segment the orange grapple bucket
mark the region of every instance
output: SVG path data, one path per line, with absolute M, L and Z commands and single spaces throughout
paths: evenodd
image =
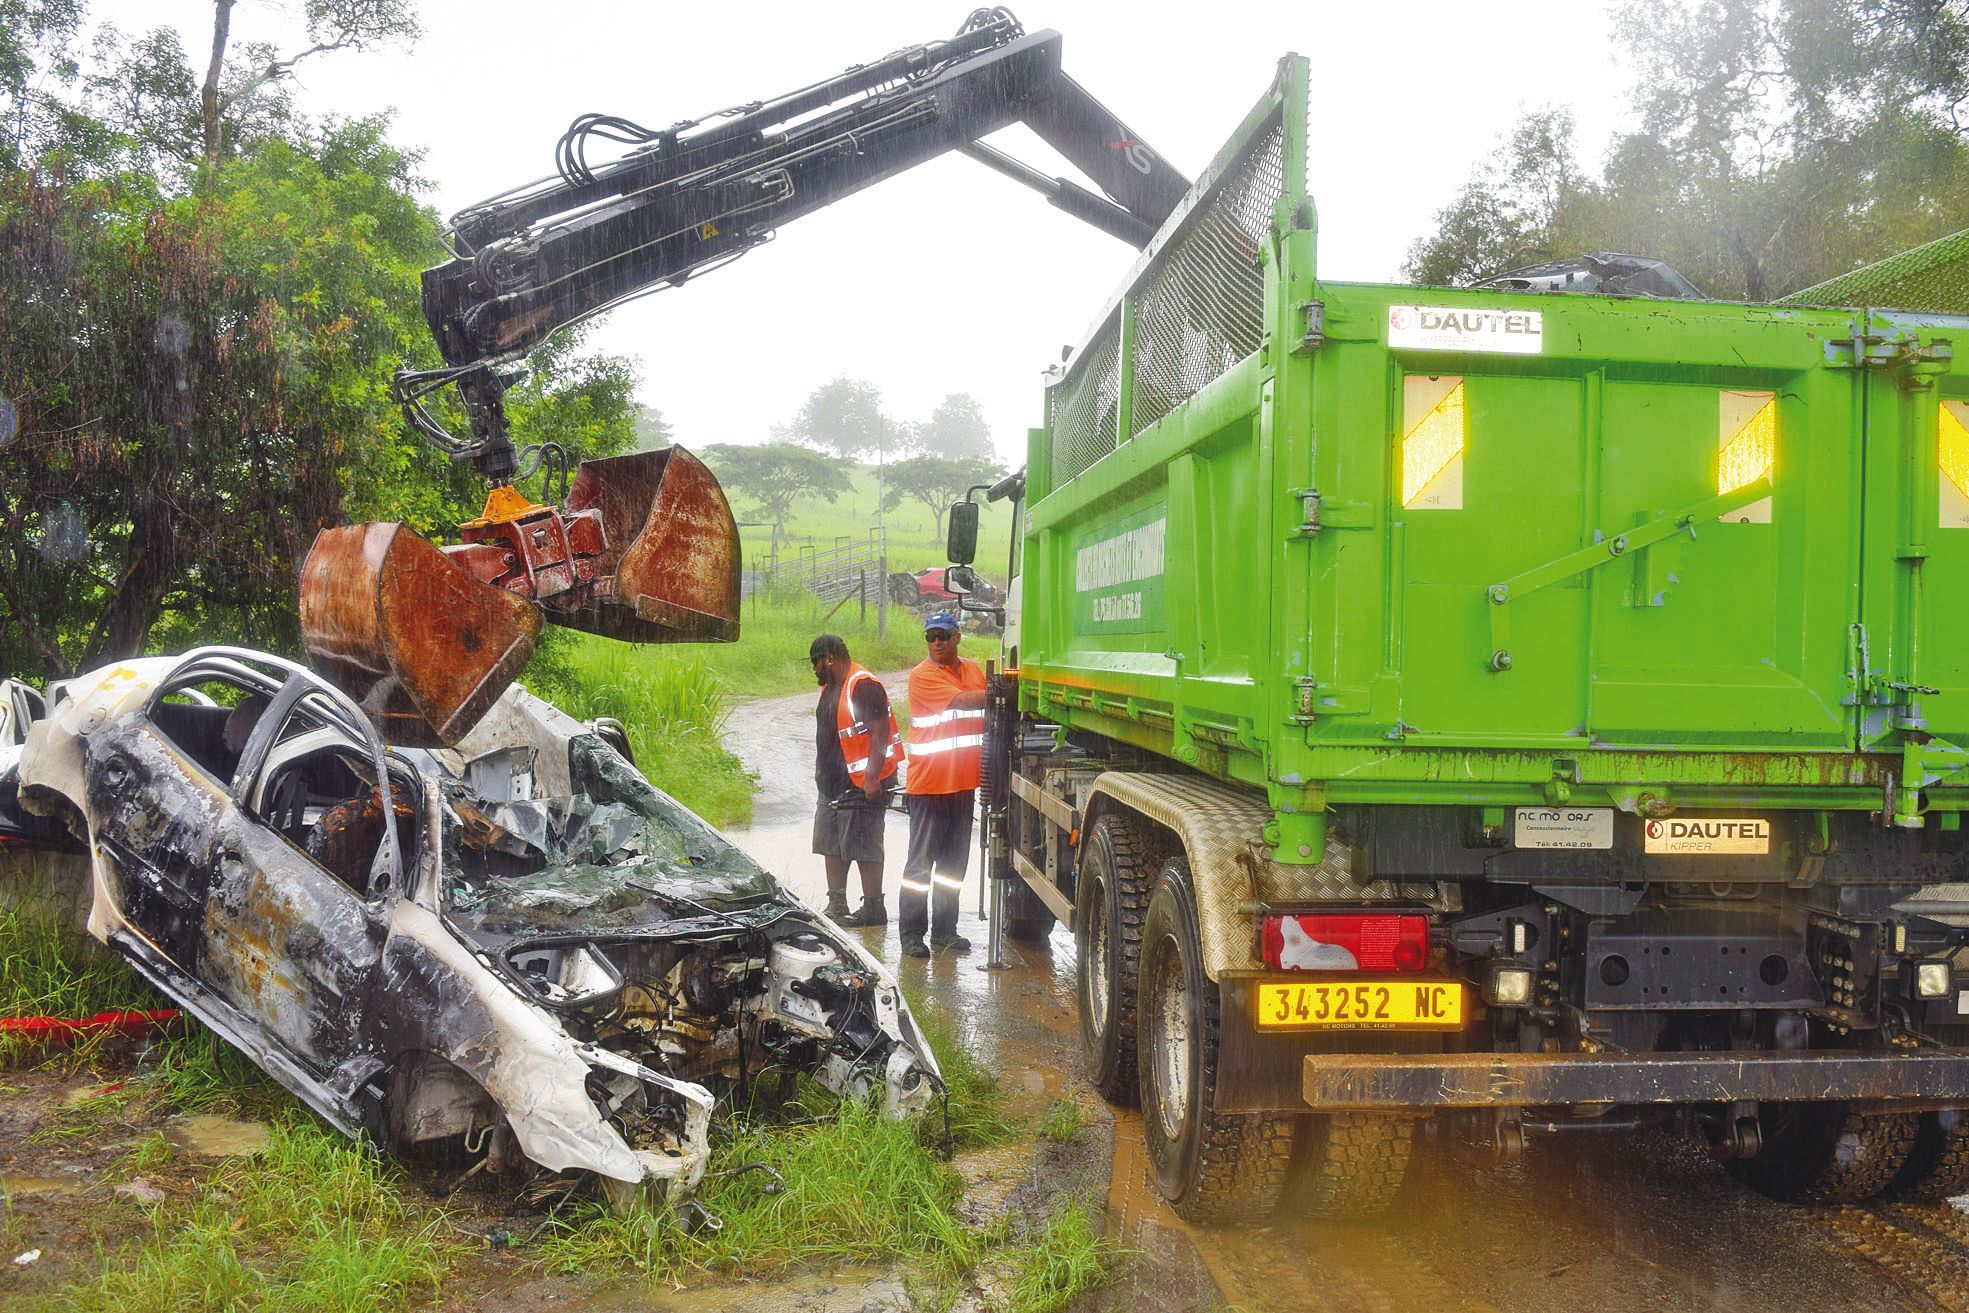
M 519 546 L 495 536 L 443 550 L 404 526 L 385 522 L 323 530 L 303 566 L 300 595 L 301 635 L 313 665 L 361 704 L 388 742 L 409 746 L 451 746 L 466 734 L 526 665 L 543 621 L 631 642 L 734 641 L 738 638 L 741 559 L 736 523 L 716 477 L 687 449 L 672 449 L 585 461 L 577 467 L 564 511 L 530 508 L 562 524 L 599 515 L 605 540 L 599 554 L 576 563 L 582 582 L 547 596 L 529 596 L 535 572 L 517 567 Z
M 543 600 L 550 622 L 632 642 L 737 641 L 742 563 L 737 526 L 717 478 L 687 449 L 677 446 L 665 450 L 583 461 L 578 465 L 568 497 L 568 511 L 600 510 L 608 545 L 599 559 L 596 582 Z
M 543 621 L 538 609 L 523 596 L 478 580 L 414 530 L 392 522 L 330 528 L 319 534 L 301 570 L 299 608 L 303 643 L 314 666 L 359 702 L 387 743 L 420 747 L 450 746 L 467 734 L 528 662 Z

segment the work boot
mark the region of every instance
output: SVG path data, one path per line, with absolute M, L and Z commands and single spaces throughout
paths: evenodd
M 901 951 L 904 956 L 919 958 L 926 958 L 930 956 L 930 949 L 921 938 L 902 940 Z
M 882 904 L 865 900 L 859 909 L 853 913 L 836 918 L 838 924 L 844 927 L 855 928 L 886 926 L 888 920 L 885 908 Z
M 844 894 L 838 891 L 830 891 L 827 897 L 823 912 L 826 917 L 839 923 L 843 923 L 850 913 Z
M 954 934 L 946 938 L 932 936 L 930 946 L 934 951 L 958 954 L 969 952 L 972 943 L 965 937 Z

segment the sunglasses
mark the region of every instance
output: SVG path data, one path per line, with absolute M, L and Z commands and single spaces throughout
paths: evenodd
M 955 631 L 944 629 L 925 630 L 926 641 L 946 641 L 956 637 Z

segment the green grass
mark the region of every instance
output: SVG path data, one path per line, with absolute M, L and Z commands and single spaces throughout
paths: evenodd
M 1015 1138 L 1019 1128 L 1004 1114 L 1005 1096 L 992 1072 L 953 1036 L 950 1023 L 941 1011 L 922 1002 L 911 1001 L 911 1011 L 937 1059 L 949 1098 L 949 1125 L 952 1147 L 957 1150 L 989 1147 Z M 939 1140 L 943 1132 L 942 1109 L 934 1106 L 919 1125 L 926 1143 Z
M 71 927 L 72 916 L 54 900 L 31 892 L 0 904 L 0 1016 L 88 1017 L 105 1010 L 147 1010 L 169 1005 L 121 959 Z M 46 1059 L 49 1051 L 39 1043 L 0 1034 L 0 1068 L 37 1063 Z M 84 1065 L 100 1041 L 84 1041 L 79 1047 L 57 1051 L 65 1061 Z
M 1055 1209 L 1033 1240 L 1021 1249 L 1011 1285 L 1009 1307 L 1014 1313 L 1057 1313 L 1080 1296 L 1108 1285 L 1126 1252 L 1101 1235 L 1089 1204 L 1076 1201 Z
M 855 467 L 852 476 L 853 490 L 831 503 L 809 498 L 788 518 L 780 546 L 781 559 L 797 554 L 802 546 L 825 551 L 844 541 L 866 542 L 876 523 L 876 474 L 872 465 Z M 910 571 L 947 564 L 945 545 L 928 507 L 912 499 L 885 515 L 890 570 Z M 1004 584 L 1010 538 L 1010 504 L 986 504 L 981 511 L 977 568 L 996 583 Z M 739 532 L 748 569 L 765 564 L 770 549 L 771 529 L 766 525 L 745 525 Z M 757 516 L 741 496 L 734 504 L 734 513 L 743 521 Z
M 126 1313 L 252 1308 L 278 1310 L 360 1310 L 396 1308 L 434 1300 L 446 1267 L 446 1255 L 438 1237 L 443 1218 L 433 1210 L 409 1207 L 378 1160 L 296 1111 L 271 1125 L 269 1147 L 251 1158 L 231 1158 L 207 1175 L 189 1206 L 154 1205 L 148 1209 L 149 1234 L 105 1257 L 104 1269 L 95 1279 L 68 1287 L 46 1303 L 49 1308 L 117 1310 Z
M 1084 1107 L 1074 1101 L 1063 1099 L 1055 1102 L 1041 1119 L 1037 1128 L 1040 1138 L 1067 1145 L 1077 1145 L 1086 1137 L 1087 1117 Z
M 975 1265 L 981 1245 L 955 1215 L 962 1185 L 954 1172 L 922 1147 L 913 1125 L 888 1121 L 868 1105 L 848 1101 L 830 1116 L 807 1124 L 742 1130 L 713 1155 L 712 1173 L 761 1164 L 774 1170 L 785 1185 L 756 1170 L 707 1179 L 697 1199 L 724 1223 L 719 1230 L 688 1237 L 667 1213 L 639 1210 L 617 1217 L 598 1204 L 583 1205 L 542 1242 L 539 1259 L 548 1269 L 569 1272 L 609 1270 L 635 1272 L 656 1281 L 674 1280 L 695 1272 L 768 1276 L 806 1264 L 901 1260 L 943 1277 Z

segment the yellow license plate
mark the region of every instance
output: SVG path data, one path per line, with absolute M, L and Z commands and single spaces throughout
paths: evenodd
M 1260 982 L 1256 992 L 1256 1023 L 1259 1029 L 1313 1028 L 1384 1029 L 1454 1028 L 1464 1020 L 1464 988 L 1460 983 L 1437 980 L 1322 980 L 1286 983 Z

